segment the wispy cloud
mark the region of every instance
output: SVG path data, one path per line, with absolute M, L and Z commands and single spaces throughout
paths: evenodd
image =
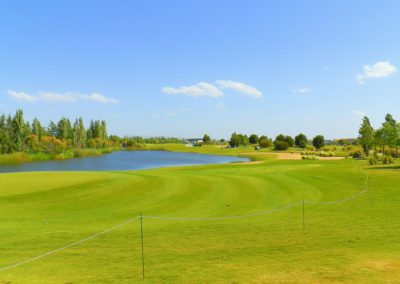
M 365 112 L 357 110 L 353 110 L 352 113 L 357 116 L 362 117 L 364 117 L 366 115 Z
M 205 82 L 200 82 L 194 85 L 188 86 L 184 86 L 176 88 L 174 87 L 162 87 L 161 91 L 168 94 L 178 95 L 182 95 L 200 97 L 211 97 L 215 98 L 224 96 L 223 89 L 229 89 L 248 96 L 258 98 L 262 97 L 262 93 L 254 87 L 247 85 L 243 83 L 229 80 L 226 81 L 222 80 L 218 80 L 213 84 Z
M 309 87 L 304 87 L 300 88 L 292 88 L 292 92 L 296 94 L 306 94 L 311 93 L 311 88 Z
M 222 97 L 223 93 L 215 86 L 211 84 L 204 82 L 200 82 L 195 85 L 189 86 L 183 86 L 178 88 L 168 87 L 163 87 L 161 91 L 168 94 L 181 95 L 193 96 L 198 97 Z
M 42 92 L 35 94 L 30 94 L 25 92 L 9 90 L 7 92 L 8 95 L 17 101 L 22 102 L 32 103 L 39 102 L 62 103 L 75 103 L 81 101 L 86 101 L 105 104 L 116 104 L 120 102 L 113 98 L 105 96 L 99 93 L 91 93 L 87 94 L 68 92 L 64 93 L 46 92 Z
M 252 97 L 258 98 L 262 97 L 262 92 L 261 92 L 254 87 L 245 84 L 240 82 L 228 80 L 217 80 L 216 83 L 221 89 L 230 89 L 242 94 Z
M 397 71 L 396 67 L 393 65 L 388 61 L 381 61 L 371 65 L 364 65 L 363 68 L 363 73 L 357 75 L 357 80 L 359 84 L 365 84 L 366 79 L 375 78 L 381 78 L 386 77 L 391 75 Z

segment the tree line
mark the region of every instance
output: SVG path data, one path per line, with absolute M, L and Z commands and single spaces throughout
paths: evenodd
M 108 135 L 107 124 L 105 120 L 91 120 L 89 125 L 86 129 L 82 117 L 73 120 L 63 117 L 57 122 L 52 121 L 46 126 L 41 123 L 39 119 L 33 118 L 32 122 L 25 120 L 23 110 L 17 110 L 13 116 L 2 114 L 0 117 L 0 154 L 7 154 L 17 152 L 28 152 L 35 153 L 39 152 L 50 153 L 60 153 L 68 149 L 76 149 L 89 148 L 100 149 L 112 147 L 124 147 L 129 148 L 139 144 L 145 144 L 150 143 L 154 144 L 165 143 L 183 143 L 183 139 L 161 137 L 145 138 L 137 136 L 131 137 L 121 137 L 114 135 Z
M 98 120 L 91 121 L 89 127 L 86 129 L 82 118 L 77 118 L 72 122 L 67 118 L 63 117 L 57 122 L 50 121 L 49 126 L 45 126 L 35 117 L 32 122 L 26 121 L 22 110 L 17 110 L 13 116 L 2 114 L 0 117 L 0 153 L 27 152 L 39 152 L 58 153 L 70 148 L 99 148 L 106 147 L 111 145 L 108 139 L 106 122 Z
M 305 149 L 309 144 L 308 138 L 304 134 L 300 133 L 294 138 L 289 135 L 285 135 L 281 134 L 277 136 L 274 140 L 265 135 L 259 136 L 255 134 L 248 135 L 234 132 L 231 136 L 228 142 L 229 146 L 233 148 L 240 147 L 238 146 L 256 145 L 261 148 L 266 148 L 274 146 L 275 150 L 286 150 L 290 147 L 296 147 Z M 317 149 L 322 148 L 325 144 L 325 140 L 323 135 L 317 135 L 311 140 L 311 144 Z M 205 134 L 203 138 L 203 144 L 211 144 L 213 141 L 209 135 Z M 220 142 L 226 142 L 221 140 Z

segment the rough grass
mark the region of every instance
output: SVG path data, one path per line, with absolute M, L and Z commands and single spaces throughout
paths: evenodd
M 397 282 L 400 277 L 400 240 L 400 216 L 399 171 L 393 166 L 384 170 L 367 166 L 366 161 L 277 161 L 267 155 L 259 155 L 262 163 L 216 165 L 170 168 L 125 172 L 77 172 L 0 174 L 0 267 L 15 263 L 71 243 L 123 222 L 142 212 L 146 215 L 203 217 L 245 214 L 278 207 L 304 199 L 320 201 L 332 201 L 350 196 L 364 189 L 365 173 L 369 175 L 372 203 L 371 209 L 367 194 L 349 203 L 331 205 L 305 205 L 306 233 L 302 231 L 302 206 L 251 219 L 216 221 L 165 221 L 144 219 L 146 282 L 203 283 L 217 282 L 236 283 L 250 282 L 257 283 L 360 283 Z M 50 256 L 0 273 L 0 283 L 129 283 L 141 281 L 141 266 L 139 222 L 135 221 L 110 233 Z M 249 149 L 216 150 L 199 147 L 196 151 L 226 154 L 249 153 Z
M 105 148 L 103 149 L 81 149 L 67 150 L 61 153 L 55 154 L 40 152 L 36 153 L 18 152 L 10 154 L 6 154 L 0 155 L 0 164 L 15 164 L 22 163 L 39 161 L 56 160 L 62 160 L 74 158 L 79 158 L 93 156 L 98 156 L 120 150 L 119 148 Z

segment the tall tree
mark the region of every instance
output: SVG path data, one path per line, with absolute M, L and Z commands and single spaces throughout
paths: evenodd
M 257 144 L 259 139 L 259 137 L 255 134 L 251 134 L 249 138 L 249 143 L 252 144 Z
M 37 137 L 40 142 L 43 135 L 43 129 L 39 120 L 35 117 L 32 122 L 32 127 L 31 132 Z
M 392 148 L 396 148 L 396 157 L 397 155 L 397 146 L 398 134 L 397 123 L 396 121 L 391 114 L 387 114 L 385 117 L 385 121 L 382 125 L 382 137 L 384 144 Z
M 325 143 L 324 136 L 320 135 L 318 135 L 314 137 L 312 142 L 313 146 L 317 149 L 319 149 L 323 147 Z
M 210 144 L 211 142 L 211 137 L 209 135 L 205 134 L 204 133 L 203 139 L 203 143 L 206 144 Z
M 70 120 L 64 117 L 62 117 L 58 123 L 57 126 L 57 138 L 60 139 L 67 140 L 72 138 L 72 129 Z
M 300 148 L 304 148 L 303 149 L 307 147 L 307 137 L 303 134 L 302 133 L 298 134 L 295 138 L 295 145 Z
M 23 148 L 25 132 L 25 126 L 26 126 L 24 122 L 23 111 L 19 109 L 20 110 L 17 110 L 13 118 L 12 119 L 11 125 L 12 131 L 13 136 L 12 136 L 14 144 L 15 147 L 17 151 L 21 151 Z
M 102 139 L 106 139 L 108 138 L 107 131 L 107 126 L 106 121 L 102 120 L 101 123 L 101 135 L 102 133 L 101 137 Z
M 368 156 L 370 151 L 372 148 L 374 144 L 374 130 L 371 124 L 369 119 L 366 115 L 365 117 L 364 115 L 362 123 L 359 130 L 359 137 L 358 137 L 360 145 L 361 145 L 366 156 Z

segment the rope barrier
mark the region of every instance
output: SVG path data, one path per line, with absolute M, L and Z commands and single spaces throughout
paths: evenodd
M 314 204 L 334 204 L 346 202 L 355 199 L 363 194 L 367 192 L 369 193 L 368 186 L 368 175 L 366 181 L 364 190 L 348 198 L 336 201 L 324 202 L 319 202 L 306 200 L 302 200 L 282 207 L 277 208 L 253 213 L 244 215 L 231 216 L 215 217 L 194 218 L 176 217 L 149 216 L 137 216 L 131 219 L 96 234 L 83 239 L 76 242 L 57 249 L 32 258 L 10 265 L 0 268 L 0 272 L 5 270 L 19 266 L 53 254 L 72 247 L 80 244 L 92 239 L 100 236 L 125 225 L 131 222 L 140 218 L 152 219 L 169 220 L 174 220 L 181 221 L 185 220 L 190 221 L 225 220 L 230 219 L 241 219 L 253 217 L 261 216 L 269 214 L 296 206 L 305 203 L 303 202 Z
M 355 199 L 364 194 L 368 192 L 368 189 L 366 189 L 362 191 L 351 197 L 336 201 L 319 202 L 313 201 L 305 200 L 306 203 L 315 204 L 335 204 L 342 203 Z
M 94 235 L 88 237 L 76 242 L 60 248 L 43 254 L 23 261 L 10 265 L 0 268 L 0 272 L 20 265 L 25 264 L 44 257 L 58 252 L 77 245 L 92 239 L 116 229 L 129 223 L 139 218 L 140 217 L 136 217 L 129 220 L 110 228 Z

